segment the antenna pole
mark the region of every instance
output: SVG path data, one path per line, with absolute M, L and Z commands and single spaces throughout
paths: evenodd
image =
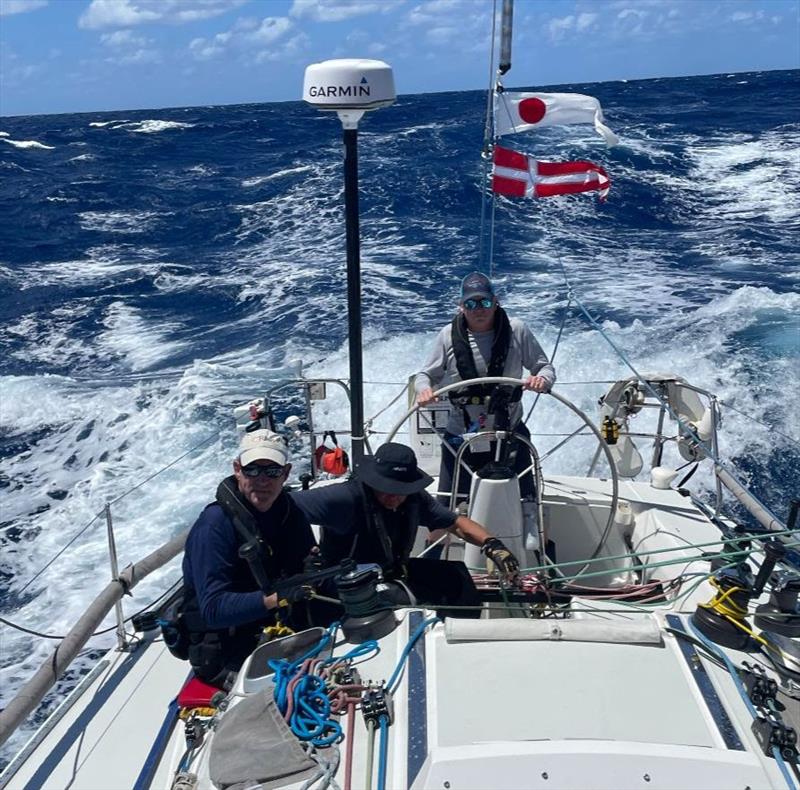
M 344 124 L 343 135 L 344 149 L 345 205 L 349 348 L 351 437 L 351 449 L 353 468 L 357 468 L 364 454 L 364 434 L 363 382 L 361 292 L 359 204 L 358 181 L 357 126 Z
M 303 100 L 320 110 L 336 112 L 343 126 L 345 210 L 348 313 L 348 340 L 350 383 L 351 450 L 353 469 L 357 471 L 368 447 L 364 433 L 362 336 L 358 163 L 357 145 L 358 139 L 358 123 L 366 112 L 390 105 L 395 101 L 396 95 L 391 67 L 382 61 L 362 59 L 337 59 L 309 65 L 304 73 Z

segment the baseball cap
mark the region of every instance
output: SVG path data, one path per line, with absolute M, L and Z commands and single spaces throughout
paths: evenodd
M 472 272 L 463 279 L 461 285 L 461 302 L 467 299 L 488 297 L 493 298 L 495 294 L 491 280 L 485 275 L 478 272 Z
M 268 460 L 284 467 L 288 463 L 289 457 L 288 448 L 282 436 L 267 429 L 260 429 L 250 432 L 246 432 L 240 441 L 238 461 L 241 465 L 246 466 L 257 460 Z

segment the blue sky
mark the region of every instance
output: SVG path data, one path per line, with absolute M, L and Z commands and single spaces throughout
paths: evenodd
M 394 67 L 398 93 L 411 93 L 486 88 L 492 0 L 123 0 L 0 0 L 0 115 L 112 110 L 289 100 L 300 99 L 305 64 L 334 57 L 370 57 L 384 59 Z M 538 85 L 759 70 L 800 68 L 800 0 L 516 0 L 513 67 L 505 85 Z

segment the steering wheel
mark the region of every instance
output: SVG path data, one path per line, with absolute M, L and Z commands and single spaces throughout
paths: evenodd
M 594 435 L 607 460 L 611 472 L 612 494 L 608 518 L 597 546 L 585 564 L 575 575 L 576 577 L 583 573 L 589 563 L 597 557 L 605 544 L 615 519 L 619 496 L 619 477 L 615 462 L 607 445 L 595 424 L 584 412 L 563 396 L 550 390 L 546 395 L 553 398 L 578 416 Z M 456 382 L 436 390 L 433 394 L 434 399 L 452 391 L 475 385 L 490 384 L 521 387 L 525 384 L 525 380 L 507 377 L 480 377 L 468 380 Z M 388 434 L 387 441 L 392 441 L 399 430 L 406 422 L 410 418 L 422 408 L 420 404 L 415 404 L 394 426 Z M 442 435 L 437 431 L 437 435 L 442 442 Z M 473 470 L 469 470 L 472 475 L 476 474 Z M 541 490 L 538 494 L 541 498 Z

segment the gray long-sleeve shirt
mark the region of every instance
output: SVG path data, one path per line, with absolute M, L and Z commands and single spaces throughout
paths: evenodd
M 510 318 L 511 340 L 503 372 L 503 376 L 521 379 L 524 367 L 533 375 L 539 375 L 547 381 L 549 390 L 556 380 L 555 371 L 531 330 L 520 319 Z M 415 388 L 417 394 L 428 387 L 438 389 L 461 380 L 457 369 L 452 340 L 452 327 L 449 323 L 439 332 L 432 351 L 421 371 L 416 375 Z M 487 332 L 474 333 L 468 330 L 467 334 L 478 374 L 485 377 L 488 369 L 494 333 L 494 329 Z M 462 434 L 469 428 L 464 423 L 463 410 L 452 409 L 446 430 L 453 434 Z M 522 414 L 521 403 L 516 403 L 510 415 L 511 424 L 516 425 Z

